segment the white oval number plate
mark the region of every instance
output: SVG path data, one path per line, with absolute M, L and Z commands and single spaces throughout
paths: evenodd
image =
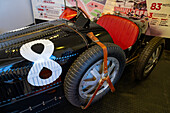
M 20 49 L 20 54 L 26 59 L 34 63 L 30 70 L 28 74 L 27 79 L 30 84 L 34 86 L 42 86 L 47 85 L 53 82 L 61 75 L 62 71 L 62 69 L 60 65 L 56 62 L 50 59 L 50 56 L 53 54 L 54 50 L 54 45 L 50 40 L 40 39 L 42 40 L 37 40 L 24 44 Z M 40 78 L 39 75 L 44 66 L 52 71 L 52 75 L 49 78 L 45 79 Z M 40 54 L 37 53 L 32 50 L 31 47 L 36 44 L 42 44 L 44 45 L 44 49 L 42 53 Z

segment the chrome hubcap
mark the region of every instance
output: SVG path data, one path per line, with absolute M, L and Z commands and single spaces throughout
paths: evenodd
M 161 51 L 162 47 L 160 44 L 152 54 L 149 60 L 148 61 L 148 62 L 144 70 L 144 76 L 147 76 L 147 73 L 151 71 L 150 70 L 154 67 L 154 65 L 158 63 L 158 61 Z
M 100 80 L 104 77 L 103 66 L 103 60 L 104 59 L 100 60 L 91 66 L 84 75 L 80 82 L 79 87 L 79 93 L 82 98 L 86 99 L 87 97 L 91 97 L 93 94 L 98 85 Z M 115 78 L 119 70 L 119 62 L 116 58 L 112 57 L 108 57 L 108 63 L 107 61 L 108 70 L 108 74 L 112 82 Z M 97 94 L 98 95 L 104 91 L 108 86 L 107 82 L 104 82 L 104 83 L 100 89 Z

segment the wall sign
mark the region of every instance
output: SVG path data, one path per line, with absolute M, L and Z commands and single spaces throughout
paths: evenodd
M 106 0 L 77 0 L 79 8 L 80 6 L 82 10 L 83 9 L 87 14 L 90 18 L 92 20 L 97 20 L 102 14 L 104 7 L 104 6 L 106 2 Z M 77 3 L 73 0 L 65 0 L 68 2 L 66 3 L 72 6 L 73 6 L 77 5 L 74 3 Z
M 64 0 L 32 0 L 32 4 L 33 8 L 34 16 L 35 19 L 52 20 L 58 19 L 61 14 L 64 10 L 65 6 L 64 5 Z M 78 6 L 82 8 L 92 20 L 95 20 L 100 17 L 103 11 L 104 6 L 106 2 L 106 0 L 77 0 L 78 4 Z M 67 7 L 68 6 L 76 6 L 76 2 L 73 0 L 66 0 Z
M 104 14 L 116 14 L 120 16 L 132 19 L 133 21 L 134 22 L 139 25 L 142 31 L 141 32 L 145 34 L 147 30 L 148 26 L 148 16 L 147 18 L 148 14 L 147 11 L 146 0 L 107 0 L 103 11 Z
M 32 4 L 34 16 L 35 19 L 51 20 L 55 20 L 58 19 L 61 14 L 64 10 L 65 6 L 64 5 L 64 0 L 32 0 Z
M 147 0 L 147 6 L 148 10 L 149 24 L 150 25 L 149 29 L 147 33 L 149 35 L 158 36 L 165 37 L 169 37 L 170 39 L 170 0 Z
M 103 9 L 103 13 L 108 14 L 108 13 L 113 14 L 114 14 L 115 11 L 119 11 L 120 12 L 122 16 L 127 17 L 132 17 L 138 19 L 142 19 L 142 18 L 147 16 L 147 13 L 146 0 L 107 0 L 105 6 L 104 11 Z
M 62 71 L 62 69 L 60 65 L 56 62 L 50 59 L 50 56 L 53 54 L 54 50 L 54 45 L 50 40 L 40 39 L 42 40 L 37 40 L 24 44 L 20 49 L 20 54 L 26 59 L 34 63 L 28 74 L 27 79 L 30 84 L 34 86 L 43 86 L 51 83 L 55 81 L 61 75 Z M 52 71 L 52 75 L 49 78 L 45 79 L 40 78 L 39 75 L 44 66 Z M 32 50 L 31 47 L 36 44 L 42 44 L 44 45 L 44 49 L 42 53 L 40 54 L 37 53 Z

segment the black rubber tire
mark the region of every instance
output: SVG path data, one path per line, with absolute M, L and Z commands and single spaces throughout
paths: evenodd
M 79 95 L 79 85 L 82 78 L 87 70 L 96 62 L 102 59 L 103 59 L 103 51 L 101 47 L 97 45 L 94 45 L 79 56 L 74 62 L 68 71 L 68 72 L 65 78 L 64 83 L 64 89 L 65 95 L 68 101 L 73 105 L 79 107 L 82 105 L 86 105 L 89 99 L 90 98 L 84 99 Z M 108 50 L 108 57 L 112 57 L 116 58 L 119 62 L 119 69 L 118 73 L 116 77 L 113 81 L 113 83 L 114 85 L 121 76 L 125 66 L 125 63 L 126 59 L 124 51 L 118 46 L 112 43 L 105 43 L 106 46 Z M 109 91 L 109 88 L 108 88 L 101 93 L 97 95 L 96 96 L 93 101 L 94 102 L 98 100 L 103 96 Z
M 152 55 L 155 50 L 156 52 L 157 46 L 158 48 L 161 44 L 162 48 L 158 59 L 159 60 L 162 54 L 164 48 L 165 42 L 165 40 L 163 38 L 159 37 L 154 37 L 154 38 L 149 41 L 149 42 L 143 50 L 140 55 L 136 63 L 134 73 L 136 81 L 137 80 L 143 80 L 147 78 L 154 68 L 155 67 L 157 63 L 155 63 L 150 71 L 144 75 L 144 70 L 148 62 L 151 57 L 151 55 Z

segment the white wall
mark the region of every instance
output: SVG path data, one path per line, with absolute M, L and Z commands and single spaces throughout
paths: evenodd
M 17 29 L 15 28 L 20 28 L 30 24 L 34 23 L 33 12 L 32 14 L 31 0 L 0 0 L 0 33 L 6 32 L 12 30 Z

